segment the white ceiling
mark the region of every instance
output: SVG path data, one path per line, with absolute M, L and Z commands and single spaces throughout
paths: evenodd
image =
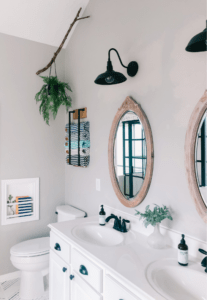
M 0 19 L 0 32 L 6 34 L 54 46 L 58 47 L 62 41 L 69 27 L 76 15 L 79 8 L 82 7 L 82 10 L 80 16 L 82 15 L 89 1 L 90 0 L 4 0 L 6 1 L 1 0 Z M 71 35 L 71 32 L 63 47 L 65 48 Z M 87 19 L 79 21 L 80 22 L 87 22 Z

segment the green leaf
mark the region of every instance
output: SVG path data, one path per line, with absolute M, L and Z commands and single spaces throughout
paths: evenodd
M 153 210 L 151 210 L 149 205 L 147 205 L 145 209 L 145 213 L 142 213 L 136 210 L 135 216 L 136 215 L 140 215 L 140 220 L 143 219 L 144 226 L 147 227 L 150 223 L 150 225 L 154 226 L 158 223 L 160 223 L 165 219 L 173 220 L 173 219 L 168 208 L 166 206 L 160 207 L 159 205 L 155 204 L 154 204 L 155 206 Z
M 35 97 L 36 102 L 41 102 L 39 107 L 39 111 L 42 115 L 45 122 L 49 125 L 50 113 L 52 113 L 54 120 L 56 117 L 59 109 L 61 105 L 65 106 L 67 112 L 71 106 L 72 102 L 71 96 L 67 95 L 67 90 L 72 91 L 68 83 L 62 82 L 55 76 L 49 76 L 51 77 L 44 76 L 40 76 L 43 80 L 44 84 L 41 89 L 35 96 Z

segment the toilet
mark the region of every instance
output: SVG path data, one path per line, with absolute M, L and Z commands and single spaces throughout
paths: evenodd
M 15 267 L 21 271 L 21 275 L 20 290 L 19 295 L 21 299 L 30 300 L 37 298 L 42 296 L 44 292 L 44 287 L 43 276 L 47 274 L 49 269 L 49 252 L 50 248 L 49 241 L 49 237 L 43 237 L 29 240 L 16 244 L 10 250 L 10 259 L 14 267 Z M 86 213 L 78 209 L 68 205 L 63 205 L 56 208 L 56 213 L 58 217 L 56 221 L 60 222 L 72 220 L 79 218 L 86 217 Z

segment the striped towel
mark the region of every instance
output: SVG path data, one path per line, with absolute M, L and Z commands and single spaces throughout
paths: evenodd
M 88 121 L 86 122 L 81 122 L 80 125 L 80 145 L 79 143 L 80 149 L 80 166 L 84 167 L 88 166 L 90 159 L 90 136 L 89 127 L 90 123 Z M 70 164 L 76 166 L 78 166 L 78 160 L 79 162 L 78 155 L 78 124 L 76 123 L 72 123 L 70 127 L 71 139 L 70 145 L 71 149 Z M 69 164 L 69 124 L 66 124 L 65 131 L 66 131 L 65 142 L 65 148 L 67 156 L 66 157 L 66 163 Z
M 90 156 L 84 156 L 86 157 L 80 156 L 80 166 L 85 167 L 87 167 L 90 161 Z M 72 156 L 71 157 L 71 165 L 78 166 L 78 155 L 74 155 Z M 66 157 L 66 161 L 69 165 L 69 155 L 67 155 Z
M 80 148 L 80 156 L 89 156 L 90 154 L 90 149 L 89 148 L 83 149 Z M 74 155 L 78 155 L 78 149 L 71 149 L 71 156 Z M 69 154 L 69 149 L 66 149 L 66 154 Z
M 33 205 L 34 204 L 30 203 L 27 202 L 32 200 L 32 198 L 28 196 L 17 196 L 16 199 L 16 203 L 20 203 L 17 205 L 16 206 L 16 214 L 21 214 L 28 213 L 33 211 Z
M 86 140 L 90 140 L 90 136 L 89 132 L 85 130 L 85 131 L 80 132 L 80 140 L 84 141 Z M 71 135 L 71 140 L 78 140 L 78 132 L 72 132 Z M 66 135 L 65 140 L 68 141 L 69 141 L 69 135 L 67 132 Z
M 31 201 L 32 199 L 32 197 L 27 197 L 29 196 L 23 197 L 17 196 L 16 198 L 16 202 L 22 202 Z
M 80 132 L 84 131 L 88 131 L 89 133 L 89 123 L 88 121 L 86 122 L 81 122 L 80 125 Z M 71 133 L 75 133 L 78 132 L 78 124 L 76 123 L 72 123 L 71 126 Z M 69 133 L 69 124 L 66 124 L 66 132 Z
M 90 141 L 86 140 L 88 141 L 80 141 L 80 148 L 90 148 Z M 71 149 L 77 149 L 78 147 L 78 141 L 72 141 L 71 139 L 70 147 L 71 145 Z M 68 140 L 66 143 L 65 141 L 65 148 L 68 148 L 69 147 L 68 143 L 69 144 Z

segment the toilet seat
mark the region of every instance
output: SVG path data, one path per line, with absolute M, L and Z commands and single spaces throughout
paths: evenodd
M 10 249 L 10 253 L 12 256 L 21 257 L 28 257 L 39 256 L 44 255 L 49 253 L 49 247 L 50 249 L 49 242 L 49 237 L 44 237 L 42 238 L 38 238 L 29 240 L 19 243 L 15 245 Z

